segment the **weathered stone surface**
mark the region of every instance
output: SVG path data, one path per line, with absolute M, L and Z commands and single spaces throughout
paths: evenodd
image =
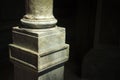
M 65 29 L 61 27 L 57 27 L 49 29 L 39 29 L 41 30 L 37 29 L 27 29 L 15 27 L 13 30 L 13 44 L 15 44 L 24 48 L 26 48 L 34 51 L 40 53 L 45 53 L 46 51 L 48 52 L 52 50 L 57 50 L 62 47 L 64 47 L 65 43 Z
M 69 56 L 69 46 L 67 44 L 62 47 L 61 48 L 57 50 L 53 50 L 49 52 L 49 51 L 46 53 L 41 53 L 41 54 L 25 48 L 12 44 L 10 46 L 10 58 L 13 60 L 15 60 L 23 64 L 25 64 L 25 65 L 35 69 L 39 71 L 44 70 L 42 69 L 47 69 L 47 68 L 55 66 L 61 63 L 63 63 L 67 61 Z
M 10 44 L 10 58 L 13 63 L 14 63 L 15 69 L 15 80 L 55 80 L 63 80 L 64 67 L 63 65 L 60 69 L 59 67 L 50 71 L 49 71 L 43 75 L 38 75 L 49 69 L 64 63 L 68 60 L 69 56 L 69 45 L 67 44 L 65 44 L 65 28 L 60 27 L 56 27 L 47 29 L 28 29 L 24 28 L 14 27 L 13 30 L 13 44 Z M 32 71 L 27 71 L 30 69 Z M 25 74 L 25 78 L 24 76 Z M 19 76 L 20 75 L 22 76 Z
M 23 25 L 22 27 L 31 28 L 46 28 L 55 27 L 55 26 L 57 22 L 58 21 L 54 18 L 53 13 L 53 0 L 26 0 L 26 14 L 23 18 L 22 20 L 21 18 L 21 21 Z
M 17 63 L 14 65 L 15 79 L 16 80 L 63 80 L 64 72 L 64 66 L 62 65 L 56 66 L 52 68 L 39 72 L 36 71 L 30 68 L 25 66 L 25 65 Z

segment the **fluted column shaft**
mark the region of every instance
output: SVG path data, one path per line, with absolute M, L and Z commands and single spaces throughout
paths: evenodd
M 53 14 L 53 0 L 26 0 L 26 14 L 23 18 L 22 20 L 21 18 L 21 21 L 23 25 L 23 27 L 30 28 L 47 28 L 54 27 L 56 25 L 57 21 L 54 17 Z

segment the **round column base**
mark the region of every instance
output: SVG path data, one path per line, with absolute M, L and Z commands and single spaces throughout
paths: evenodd
M 27 19 L 23 18 L 22 20 L 21 18 L 21 22 L 23 26 L 21 27 L 26 28 L 38 29 L 51 28 L 56 26 L 57 20 L 55 18 L 47 19 L 43 19 L 35 20 Z

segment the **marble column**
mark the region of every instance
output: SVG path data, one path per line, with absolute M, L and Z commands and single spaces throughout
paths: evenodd
M 13 43 L 9 45 L 10 55 L 10 59 L 13 64 L 14 64 L 14 68 L 15 80 L 64 80 L 64 63 L 68 60 L 69 56 L 69 45 L 65 43 L 65 28 L 61 27 L 59 27 L 56 25 L 57 21 L 54 17 L 53 14 L 53 0 L 26 0 L 26 14 L 21 20 L 22 26 L 13 27 Z
M 53 14 L 53 0 L 26 0 L 26 14 L 23 18 L 22 20 L 21 18 L 21 22 L 25 25 L 22 27 L 31 28 L 45 28 L 54 27 L 56 25 L 57 21 L 54 17 Z

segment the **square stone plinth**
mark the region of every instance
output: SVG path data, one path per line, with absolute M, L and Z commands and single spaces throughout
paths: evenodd
M 13 62 L 14 66 L 15 76 L 15 80 L 63 80 L 64 67 L 64 63 L 68 60 L 69 56 L 69 45 L 67 44 L 65 44 L 65 28 L 60 27 L 56 27 L 47 29 L 28 29 L 16 27 L 14 27 L 13 30 L 13 44 L 11 44 L 9 45 L 10 55 L 10 60 Z
M 12 61 L 16 61 L 23 64 L 28 66 L 36 70 L 41 71 L 42 71 L 49 68 L 65 62 L 68 60 L 69 56 L 69 45 L 65 44 L 67 45 L 64 45 L 64 47 L 61 47 L 61 48 L 57 50 L 53 50 L 49 52 L 43 53 L 38 53 L 29 49 L 24 48 L 16 45 L 15 44 L 11 44 L 10 47 L 10 58 Z
M 13 30 L 13 44 L 20 46 L 24 48 L 26 48 L 39 53 L 45 53 L 52 50 L 57 50 L 65 45 L 65 28 L 59 27 L 52 28 L 48 29 L 25 29 L 17 27 L 14 27 Z
M 65 80 L 63 79 L 64 77 L 64 64 L 61 64 L 53 67 L 46 70 L 42 71 L 39 72 L 33 69 L 31 69 L 31 68 L 27 66 L 16 62 L 14 65 L 14 70 L 15 76 L 14 74 L 15 80 Z

